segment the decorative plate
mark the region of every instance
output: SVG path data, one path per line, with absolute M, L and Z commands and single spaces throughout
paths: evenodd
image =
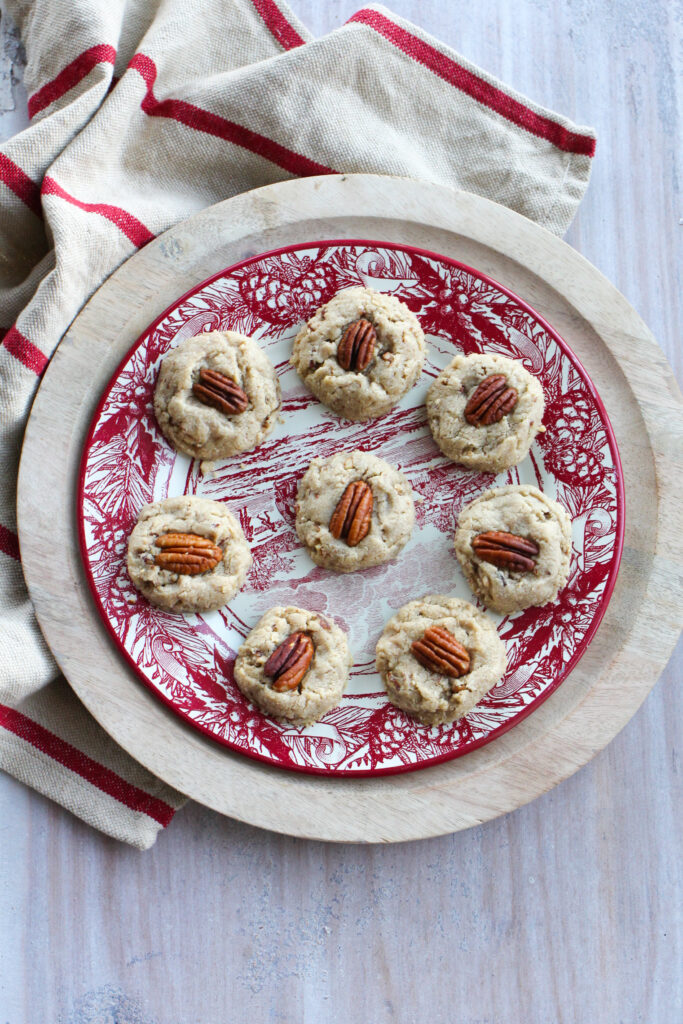
M 96 604 L 118 647 L 146 685 L 188 722 L 231 749 L 272 765 L 312 773 L 361 776 L 414 770 L 456 757 L 489 742 L 519 722 L 556 689 L 584 653 L 605 612 L 617 576 L 623 537 L 623 481 L 616 442 L 604 408 L 587 374 L 565 342 L 528 305 L 485 275 L 447 258 L 412 247 L 367 241 L 333 241 L 292 246 L 255 257 L 219 273 L 180 299 L 142 334 L 112 377 L 95 414 L 83 453 L 78 502 L 79 530 L 83 560 Z M 532 482 L 566 507 L 574 521 L 571 578 L 555 603 L 504 617 L 493 615 L 508 652 L 507 675 L 464 720 L 447 726 L 423 727 L 389 704 L 374 665 L 374 645 L 388 618 L 405 602 L 427 593 L 446 593 L 473 600 L 454 555 L 452 540 L 459 509 L 491 485 Z M 416 313 L 428 338 L 428 358 L 420 381 L 388 415 L 363 424 L 341 420 L 311 396 L 288 361 L 297 327 L 338 291 L 357 284 L 394 294 Z M 219 463 L 201 464 L 173 451 L 157 427 L 153 410 L 153 391 L 161 358 L 184 338 L 215 329 L 232 329 L 257 338 L 277 369 L 283 394 L 282 422 L 258 449 Z M 222 611 L 199 615 L 171 615 L 151 606 L 133 587 L 126 573 L 126 542 L 142 504 L 187 492 L 223 501 L 240 521 L 254 558 L 244 589 Z M 410 542 L 394 562 L 353 574 L 337 575 L 314 565 L 300 544 L 294 529 L 296 487 L 312 458 L 357 448 L 371 451 L 406 473 L 416 496 L 416 526 Z M 499 476 L 469 471 L 444 458 L 430 436 L 424 405 L 428 385 L 457 352 L 495 351 L 519 360 L 540 379 L 546 396 L 545 434 L 539 435 L 527 460 Z M 276 604 L 296 604 L 331 616 L 347 631 L 355 662 L 343 702 L 303 732 L 262 716 L 238 691 L 231 673 L 236 650 L 263 613 Z

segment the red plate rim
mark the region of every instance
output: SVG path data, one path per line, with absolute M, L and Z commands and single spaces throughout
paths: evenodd
M 528 303 L 492 277 L 458 260 L 414 245 L 373 239 L 341 238 L 294 243 L 255 254 L 228 266 L 198 283 L 168 305 L 138 336 L 128 349 L 110 377 L 93 414 L 85 440 L 78 473 L 76 514 L 80 554 L 89 588 L 100 617 L 116 648 L 144 685 L 183 722 L 233 753 L 283 771 L 322 776 L 338 780 L 385 776 L 425 770 L 462 757 L 492 742 L 525 719 L 557 690 L 582 658 L 600 625 L 608 607 L 618 577 L 623 549 L 625 524 L 625 483 L 618 446 L 606 408 L 586 369 L 568 344 L 550 324 Z M 326 768 L 304 765 L 282 765 L 255 751 L 238 748 L 203 724 L 189 718 L 145 676 L 121 642 L 101 606 L 87 553 L 84 519 L 81 513 L 84 499 L 87 458 L 100 415 L 118 376 L 143 339 L 152 333 L 171 312 L 202 289 L 254 262 L 299 250 L 335 245 L 380 247 L 385 249 L 407 251 L 448 265 L 462 271 L 507 295 L 542 326 L 581 375 L 594 400 L 603 422 L 614 464 L 616 479 L 616 532 L 614 553 L 600 606 L 580 644 L 556 680 L 509 721 L 497 727 L 493 733 L 473 741 L 465 752 L 449 751 L 426 762 L 360 770 L 349 773 L 335 773 Z

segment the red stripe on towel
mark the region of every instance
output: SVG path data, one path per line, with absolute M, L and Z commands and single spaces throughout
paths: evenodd
M 304 45 L 305 41 L 286 19 L 274 0 L 252 0 L 252 4 L 271 33 L 284 49 L 291 49 Z
M 10 530 L 0 524 L 0 552 L 20 561 L 18 537 Z
M 114 799 L 136 812 L 144 813 L 165 827 L 169 824 L 175 812 L 171 806 L 123 779 L 112 770 L 99 763 L 23 714 L 0 703 L 0 726 L 24 740 Z
M 42 190 L 43 194 L 57 196 L 85 211 L 102 216 L 111 222 L 138 247 L 142 247 L 155 237 L 142 222 L 127 211 L 119 207 L 107 204 L 93 203 L 87 203 L 79 200 L 64 190 L 53 178 L 46 176 L 43 182 Z
M 157 74 L 156 66 L 152 59 L 139 52 L 132 58 L 129 67 L 138 71 L 147 85 L 147 92 L 141 103 L 143 111 L 150 116 L 164 117 L 175 120 L 191 128 L 225 140 L 244 148 L 276 164 L 295 176 L 309 176 L 327 173 L 338 173 L 331 168 L 316 162 L 250 129 L 182 100 L 170 99 L 159 101 L 154 97 L 153 87 Z
M 366 9 L 358 11 L 348 21 L 368 25 L 402 51 L 446 81 L 511 122 L 535 135 L 545 139 L 561 150 L 579 155 L 594 156 L 596 140 L 590 136 L 572 132 L 554 121 L 533 111 L 500 89 L 463 67 L 429 44 L 408 32 L 377 11 Z
M 42 212 L 40 198 L 40 187 L 16 164 L 5 155 L 0 152 L 0 180 L 38 216 L 42 218 Z
M 39 375 L 43 372 L 49 360 L 38 347 L 34 344 L 13 325 L 7 332 L 2 340 L 2 345 L 17 359 L 25 366 Z
M 94 67 L 103 62 L 114 64 L 116 59 L 116 50 L 109 44 L 97 44 L 82 53 L 59 72 L 57 76 L 34 93 L 28 100 L 28 113 L 31 118 L 61 97 L 86 77 Z

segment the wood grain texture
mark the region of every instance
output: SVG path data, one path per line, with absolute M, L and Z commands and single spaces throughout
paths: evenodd
M 43 633 L 73 689 L 108 733 L 149 770 L 192 798 L 243 821 L 301 837 L 356 842 L 393 842 L 442 834 L 469 827 L 527 803 L 583 765 L 625 725 L 656 680 L 678 637 L 683 599 L 683 402 L 671 373 L 649 331 L 617 291 L 568 245 L 514 212 L 471 194 L 414 181 L 367 174 L 300 179 L 276 184 L 231 199 L 193 216 L 135 254 L 106 281 L 73 322 L 44 376 L 25 434 L 18 486 L 18 525 L 24 572 Z M 624 552 L 621 571 L 605 617 L 586 654 L 561 687 L 524 722 L 482 749 L 427 771 L 373 779 L 331 779 L 284 772 L 230 753 L 183 724 L 140 684 L 134 672 L 113 650 L 85 584 L 73 512 L 81 456 L 90 421 L 108 379 L 143 328 L 182 293 L 249 254 L 318 238 L 361 237 L 417 245 L 478 267 L 524 298 L 559 331 L 585 366 L 606 405 L 619 444 L 626 489 Z M 51 535 L 50 559 L 45 558 L 45 535 Z M 50 437 L 50 461 L 44 459 L 45 437 Z
M 119 1022 L 123 1024 L 221 1024 L 228 1020 L 331 1022 L 456 1021 L 460 1024 L 603 1024 L 669 1024 L 683 1015 L 681 888 L 681 746 L 683 643 L 659 684 L 625 730 L 579 774 L 516 813 L 455 836 L 387 848 L 337 847 L 279 837 L 232 822 L 196 805 L 186 809 L 147 855 L 123 849 L 6 777 L 0 779 L 0 1020 L 5 1024 Z M 680 261 L 674 61 L 681 34 L 679 9 L 661 1 L 483 0 L 475 6 L 420 0 L 394 0 L 393 7 L 528 95 L 597 128 L 599 140 L 592 183 L 568 239 L 617 285 L 648 323 L 681 377 Z M 358 3 L 292 0 L 295 11 L 318 34 L 352 14 Z

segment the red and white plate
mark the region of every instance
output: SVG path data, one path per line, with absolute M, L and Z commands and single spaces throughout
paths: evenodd
M 220 273 L 179 300 L 142 334 L 111 379 L 94 417 L 82 460 L 78 507 L 82 555 L 96 604 L 118 647 L 146 685 L 188 722 L 231 749 L 279 767 L 329 775 L 376 775 L 417 769 L 461 755 L 490 741 L 519 722 L 556 689 L 584 653 L 605 612 L 618 572 L 624 529 L 624 488 L 616 443 L 604 408 L 587 374 L 564 341 L 528 305 L 483 274 L 450 259 L 412 247 L 358 240 L 298 245 L 257 256 Z M 448 726 L 422 727 L 388 703 L 374 665 L 374 646 L 387 620 L 403 603 L 427 593 L 445 593 L 472 600 L 452 549 L 459 509 L 493 484 L 533 483 L 566 507 L 574 521 L 571 578 L 555 603 L 505 617 L 493 616 L 508 653 L 507 675 L 464 720 Z M 416 313 L 428 338 L 428 357 L 420 381 L 386 417 L 360 424 L 340 420 L 310 395 L 289 363 L 292 339 L 301 323 L 339 290 L 356 284 L 395 294 Z M 215 329 L 233 329 L 257 338 L 277 369 L 283 393 L 282 422 L 259 449 L 213 465 L 210 471 L 170 448 L 154 420 L 153 391 L 161 358 L 184 338 Z M 417 522 L 410 542 L 394 562 L 346 576 L 316 567 L 300 545 L 294 529 L 294 503 L 298 483 L 312 458 L 358 448 L 371 451 L 405 472 L 415 490 Z M 199 615 L 171 615 L 152 606 L 133 588 L 126 571 L 126 541 L 143 504 L 185 492 L 223 501 L 242 524 L 254 561 L 243 591 L 222 611 Z M 501 475 L 471 472 L 445 459 L 433 442 L 426 421 L 425 394 L 433 379 L 456 353 L 486 350 L 519 359 L 541 381 L 546 397 L 545 427 L 524 463 Z M 268 608 L 292 603 L 331 616 L 347 631 L 355 663 L 343 702 L 303 732 L 266 718 L 239 694 L 231 669 L 241 641 Z

